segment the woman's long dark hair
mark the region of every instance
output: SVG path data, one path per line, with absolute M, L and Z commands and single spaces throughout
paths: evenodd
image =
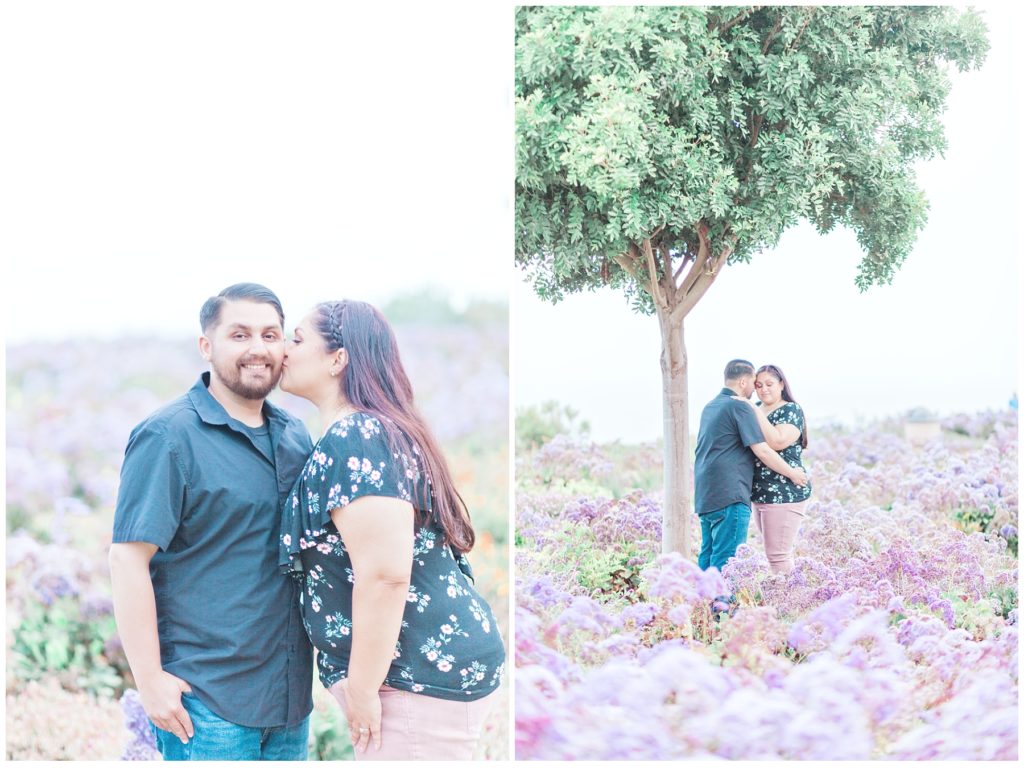
M 378 310 L 365 302 L 342 300 L 317 304 L 314 325 L 327 344 L 329 352 L 343 347 L 348 355 L 348 364 L 339 377 L 339 388 L 342 394 L 357 410 L 371 414 L 379 419 L 389 442 L 411 458 L 420 458 L 426 469 L 426 485 L 431 496 L 436 518 L 443 530 L 446 542 L 458 552 L 468 552 L 474 545 L 475 535 L 466 506 L 457 492 L 447 464 L 437 442 L 414 404 L 412 387 L 401 362 L 393 330 Z M 417 518 L 417 527 L 423 527 L 431 518 Z M 424 483 L 422 475 L 415 489 Z
M 790 384 L 779 367 L 772 365 L 764 365 L 757 370 L 755 374 L 755 378 L 762 373 L 766 372 L 771 374 L 783 384 L 782 395 L 783 401 L 797 403 L 790 389 Z M 804 425 L 800 439 L 801 447 L 806 449 L 808 445 L 808 438 L 806 417 L 804 415 Z

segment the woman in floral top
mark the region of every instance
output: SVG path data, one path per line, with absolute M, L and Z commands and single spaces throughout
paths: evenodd
M 300 323 L 286 349 L 281 387 L 318 405 L 323 431 L 284 507 L 279 548 L 283 568 L 300 582 L 303 622 L 318 655 L 318 675 L 346 713 L 357 759 L 471 759 L 488 706 L 503 675 L 505 652 L 495 619 L 486 601 L 475 591 L 465 553 L 473 547 L 474 531 L 439 447 L 413 404 L 412 390 L 400 360 L 392 329 L 376 309 L 359 301 L 320 303 Z
M 763 537 L 766 555 L 772 570 L 776 572 L 787 572 L 793 569 L 793 549 L 800 522 L 811 493 L 810 483 L 802 487 L 755 460 L 755 472 L 752 493 L 753 514 L 756 527 Z M 764 365 L 756 372 L 754 386 L 761 403 L 754 402 L 757 417 L 766 441 L 791 467 L 803 469 L 800 452 L 807 446 L 807 432 L 803 411 L 794 399 L 781 369 L 772 365 Z

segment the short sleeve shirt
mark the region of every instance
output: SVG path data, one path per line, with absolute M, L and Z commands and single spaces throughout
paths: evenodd
M 366 495 L 397 498 L 410 502 L 419 513 L 431 513 L 430 487 L 416 446 L 407 455 L 389 441 L 379 418 L 358 412 L 334 423 L 315 447 L 283 510 L 280 543 L 281 569 L 301 579 L 303 619 L 310 639 L 318 651 L 317 663 L 322 683 L 327 687 L 347 676 L 353 631 L 360 623 L 352 621 L 352 594 L 355 581 L 349 555 L 330 513 Z M 469 701 L 488 695 L 499 686 L 504 670 L 505 652 L 497 622 L 486 600 L 474 589 L 467 563 L 444 542 L 443 528 L 432 519 L 408 537 L 413 545 L 412 572 L 398 642 L 384 684 L 399 689 L 443 699 Z
M 811 494 L 810 483 L 803 487 L 797 486 L 791 479 L 773 471 L 758 460 L 755 460 L 755 473 L 752 492 L 752 501 L 759 503 L 793 503 L 807 500 Z M 771 425 L 790 424 L 802 432 L 806 424 L 801 407 L 793 402 L 788 402 L 766 415 Z M 802 448 L 798 439 L 793 444 L 778 453 L 791 467 L 804 469 L 801 457 Z
M 280 510 L 312 447 L 308 432 L 300 421 L 265 401 L 264 413 L 273 455 L 258 449 L 247 427 L 231 417 L 208 391 L 209 376 L 206 372 L 188 393 L 154 413 L 132 430 L 125 455 L 113 526 L 113 542 L 148 542 L 160 548 L 150 561 L 163 669 L 189 682 L 198 698 L 220 716 L 236 724 L 260 727 L 297 724 L 311 712 L 312 650 L 300 619 L 297 586 L 278 570 L 278 531 Z
M 744 401 L 735 400 L 736 393 L 728 388 L 724 389 L 704 407 L 700 420 L 695 461 L 695 508 L 698 514 L 704 514 L 722 509 L 736 502 L 750 506 L 755 457 L 749 445 L 765 441 L 752 407 Z

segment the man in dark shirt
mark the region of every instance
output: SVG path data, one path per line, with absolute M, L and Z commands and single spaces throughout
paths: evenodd
M 765 441 L 752 406 L 745 401 L 734 400 L 734 396 L 748 398 L 752 395 L 755 375 L 753 364 L 746 360 L 736 359 L 729 362 L 725 369 L 725 387 L 702 411 L 698 435 L 695 464 L 695 506 L 701 522 L 702 544 L 697 564 L 703 569 L 710 567 L 722 568 L 746 539 L 751 511 L 751 495 L 756 457 L 773 470 L 788 477 L 801 486 L 808 480 L 805 472 L 789 465 Z
M 115 613 L 125 652 L 164 759 L 307 759 L 313 652 L 302 625 L 295 584 L 277 568 L 280 510 L 313 445 L 303 423 L 264 400 L 279 380 L 284 354 L 283 312 L 277 296 L 259 284 L 237 284 L 206 301 L 201 312 L 200 353 L 212 366 L 187 393 L 154 413 L 131 432 L 123 465 L 109 556 Z

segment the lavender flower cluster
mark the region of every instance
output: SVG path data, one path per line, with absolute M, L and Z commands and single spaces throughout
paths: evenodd
M 535 453 L 529 470 L 535 479 L 546 485 L 557 485 L 566 487 L 575 480 L 598 479 L 612 471 L 613 465 L 596 444 L 579 440 L 563 434 L 558 434 Z
M 112 506 L 116 498 L 120 464 L 131 428 L 173 394 L 182 392 L 194 382 L 203 364 L 193 344 L 124 340 L 115 345 L 95 341 L 16 346 L 7 349 L 8 386 L 7 421 L 7 507 L 22 517 L 54 511 L 58 502 L 78 501 L 77 511 L 89 512 L 91 508 Z
M 505 324 L 474 325 L 399 325 L 395 327 L 404 365 L 414 386 L 417 403 L 438 439 L 443 443 L 457 440 L 469 436 L 506 437 L 508 430 L 508 330 Z
M 22 518 L 41 512 L 51 512 L 61 499 L 82 511 L 114 505 L 121 461 L 131 428 L 170 398 L 185 392 L 208 366 L 199 356 L 194 342 L 125 339 L 116 342 L 78 341 L 9 347 L 7 351 L 7 506 Z M 442 443 L 475 434 L 505 435 L 508 425 L 507 329 L 502 325 L 396 326 L 396 336 L 421 409 Z M 316 413 L 308 402 L 277 391 L 270 399 L 309 419 Z
M 120 703 L 124 718 L 124 724 L 129 736 L 122 753 L 121 759 L 127 761 L 140 761 L 155 760 L 160 758 L 156 745 L 156 738 L 137 691 L 133 689 L 127 689 L 121 698 Z
M 567 495 L 572 486 L 544 489 L 521 478 L 518 507 L 516 682 L 516 751 L 518 759 L 793 759 L 988 760 L 1017 758 L 1017 561 L 1005 538 L 1017 519 L 1017 433 L 1015 412 L 1000 412 L 971 423 L 958 418 L 955 431 L 924 444 L 911 444 L 886 427 L 819 433 L 807 457 L 816 489 L 797 539 L 795 569 L 788 574 L 772 575 L 755 531 L 721 572 L 699 570 L 689 557 L 658 553 L 658 493 L 638 494 L 621 500 Z M 639 595 L 597 595 L 579 584 L 581 567 L 625 543 L 638 548 Z M 1004 524 L 998 529 L 963 521 L 962 514 L 987 511 Z M 741 604 L 732 615 L 715 616 L 714 600 L 732 594 Z

